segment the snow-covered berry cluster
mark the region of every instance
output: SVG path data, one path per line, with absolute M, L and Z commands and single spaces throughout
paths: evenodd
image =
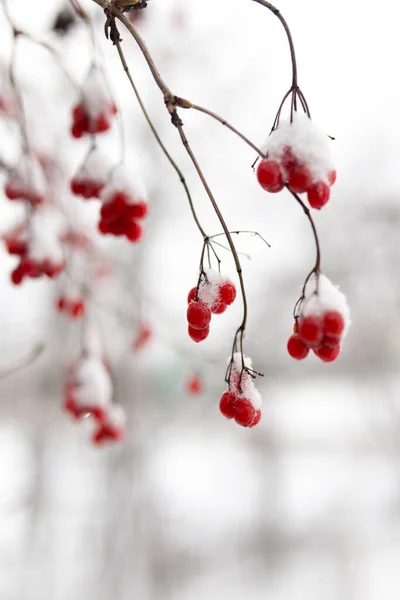
M 10 254 L 19 256 L 20 262 L 12 272 L 11 279 L 15 285 L 20 285 L 25 277 L 36 278 L 44 275 L 50 278 L 55 278 L 63 271 L 65 264 L 63 250 L 59 236 L 59 223 L 58 216 L 50 206 L 45 205 L 34 211 L 28 224 L 17 227 L 3 237 L 7 249 Z
M 80 196 L 86 199 L 95 198 L 99 198 L 101 193 L 107 182 L 108 162 L 106 156 L 101 153 L 96 147 L 91 152 L 77 174 L 72 178 L 70 186 L 73 194 Z
M 84 315 L 86 306 L 85 299 L 79 295 L 75 297 L 67 293 L 65 293 L 58 297 L 56 305 L 58 311 L 73 319 L 79 319 Z
M 24 154 L 21 159 L 17 167 L 10 172 L 6 181 L 5 188 L 5 194 L 8 199 L 13 200 L 21 200 L 27 202 L 32 206 L 36 206 L 44 203 L 46 196 L 46 181 L 43 169 L 38 159 L 32 154 Z
M 188 295 L 188 307 L 187 311 L 188 333 L 191 339 L 196 342 L 200 342 L 207 338 L 210 330 L 210 325 L 212 314 L 221 314 L 226 310 L 227 306 L 233 303 L 236 297 L 236 288 L 232 282 L 212 269 L 208 269 L 202 275 L 198 286 L 191 289 Z
M 254 384 L 253 377 L 243 368 L 242 357 L 240 353 L 235 353 L 233 357 L 229 378 L 229 389 L 222 394 L 219 405 L 220 411 L 227 419 L 234 419 L 236 423 L 244 427 L 248 427 L 252 428 L 258 424 L 261 418 L 261 397 Z M 245 366 L 247 369 L 251 370 L 252 364 L 251 358 L 243 357 Z
M 102 204 L 98 229 L 103 234 L 110 234 L 116 236 L 125 236 L 129 241 L 134 242 L 138 241 L 142 235 L 142 226 L 138 222 L 148 215 L 148 205 L 144 198 L 144 191 L 128 177 L 121 166 L 113 172 L 111 179 L 103 190 L 100 197 Z
M 126 419 L 124 409 L 120 406 L 112 403 L 113 390 L 109 371 L 102 357 L 94 353 L 89 353 L 81 358 L 71 373 L 65 385 L 64 394 L 64 409 L 76 419 L 80 419 L 85 416 L 90 415 L 95 423 L 95 429 L 92 438 L 93 443 L 100 445 L 106 441 L 119 441 L 124 437 Z
M 73 119 L 71 129 L 71 135 L 75 138 L 80 138 L 87 134 L 97 134 L 106 132 L 110 129 L 112 118 L 117 112 L 116 106 L 112 101 L 102 77 L 98 70 L 95 66 L 91 71 L 82 89 L 82 96 L 80 102 L 74 106 L 72 113 Z
M 294 112 L 292 121 L 280 121 L 278 127 L 272 132 L 262 148 L 268 157 L 260 161 L 257 170 L 257 178 L 262 188 L 269 192 L 274 193 L 281 191 L 286 184 L 290 190 L 298 194 L 307 193 L 308 202 L 312 208 L 320 209 L 327 203 L 330 197 L 330 187 L 336 182 L 336 172 L 333 165 L 327 136 L 315 125 L 307 115 Z
M 338 356 L 341 349 L 341 344 L 347 333 L 350 322 L 350 314 L 345 296 L 330 281 L 326 276 L 320 275 L 317 289 L 311 289 L 317 282 L 308 283 L 305 292 L 305 297 L 300 306 L 300 313 L 296 320 L 294 332 L 290 337 L 287 344 L 287 349 L 290 356 L 298 361 L 307 357 L 311 349 L 318 358 L 325 362 L 333 362 Z

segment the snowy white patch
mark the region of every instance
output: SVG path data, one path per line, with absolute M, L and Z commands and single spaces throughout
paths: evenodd
M 109 114 L 112 101 L 104 79 L 97 68 L 93 68 L 90 72 L 83 86 L 82 94 L 85 107 L 92 119 L 97 119 L 101 114 L 105 112 Z
M 39 196 L 45 197 L 47 188 L 45 176 L 43 169 L 38 159 L 33 154 L 24 154 L 21 158 L 20 162 L 16 168 L 11 174 L 8 183 L 17 189 L 21 189 Z
M 316 279 L 312 278 L 307 284 L 305 292 L 305 299 L 301 307 L 301 316 L 315 315 L 320 316 L 328 310 L 337 310 L 343 316 L 345 323 L 345 327 L 342 336 L 342 341 L 347 334 L 351 323 L 350 316 L 350 310 L 345 295 L 339 289 L 339 287 L 334 285 L 325 275 L 321 274 L 319 278 L 319 282 L 318 295 L 314 293 L 316 289 Z
M 74 180 L 78 181 L 85 180 L 93 180 L 99 183 L 105 184 L 107 181 L 110 161 L 108 156 L 100 150 L 96 148 L 89 155 L 83 166 L 74 177 Z
M 248 399 L 254 407 L 256 409 L 260 409 L 262 404 L 262 398 L 254 383 L 254 378 L 245 372 L 243 372 L 241 383 L 242 394 L 238 394 L 238 390 L 234 390 L 239 397 Z M 240 352 L 236 352 L 233 357 L 233 362 L 231 374 L 231 377 L 239 379 L 242 372 L 242 357 Z M 244 363 L 247 368 L 252 369 L 252 362 L 251 358 L 244 356 Z
M 329 185 L 328 174 L 334 168 L 328 136 L 305 114 L 295 112 L 293 116 L 293 123 L 288 120 L 281 120 L 277 129 L 273 131 L 262 146 L 261 149 L 267 154 L 269 158 L 276 161 L 281 167 L 285 152 L 290 149 L 295 159 L 300 163 L 305 165 L 309 170 L 314 183 L 321 181 Z
M 126 168 L 122 165 L 121 165 L 109 172 L 109 179 L 106 186 L 102 192 L 100 198 L 103 203 L 111 202 L 115 193 L 121 192 L 129 195 L 132 204 L 142 201 L 146 201 L 147 195 L 144 187 L 138 176 L 127 172 Z
M 118 429 L 125 429 L 127 419 L 125 409 L 120 405 L 116 404 L 112 404 L 109 408 L 105 420 L 105 425 Z
M 58 265 L 64 263 L 64 257 L 63 248 L 60 241 L 60 236 L 62 225 L 62 217 L 57 211 L 48 205 L 44 205 L 37 208 L 34 212 L 29 225 L 29 257 L 38 262 L 49 260 L 53 265 Z
M 206 281 L 203 277 L 199 287 L 198 293 L 199 299 L 203 302 L 210 308 L 216 303 L 218 302 L 219 291 L 220 285 L 226 280 L 218 272 L 212 269 L 205 270 L 206 276 Z
M 90 355 L 80 360 L 76 370 L 74 380 L 77 385 L 74 395 L 76 399 L 77 404 L 87 408 L 110 408 L 112 399 L 112 385 L 110 376 L 100 357 L 94 355 Z

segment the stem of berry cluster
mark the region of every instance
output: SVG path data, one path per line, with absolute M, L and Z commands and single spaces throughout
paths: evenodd
M 108 28 L 110 28 L 110 38 L 116 46 L 120 41 L 119 34 L 115 24 L 115 17 L 123 23 L 134 38 L 138 45 L 149 67 L 155 81 L 163 95 L 165 104 L 171 117 L 171 121 L 178 130 L 182 143 L 191 159 L 206 192 L 211 202 L 225 234 L 232 253 L 239 279 L 243 303 L 243 316 L 242 321 L 235 335 L 234 348 L 237 348 L 237 338 L 240 337 L 240 351 L 242 355 L 243 367 L 244 369 L 243 346 L 243 333 L 246 327 L 248 310 L 247 309 L 247 301 L 241 265 L 239 257 L 228 227 L 221 212 L 183 130 L 183 124 L 177 112 L 177 106 L 186 108 L 190 108 L 190 104 L 183 100 L 173 94 L 162 78 L 155 64 L 145 43 L 135 28 L 115 5 L 112 1 L 104 0 L 92 0 L 104 9 L 107 19 L 105 30 L 108 38 Z
M 287 36 L 290 49 L 290 53 L 292 65 L 292 83 L 291 90 L 297 89 L 297 64 L 294 44 L 290 29 L 286 21 L 279 10 L 273 5 L 269 2 L 265 0 L 252 0 L 255 2 L 265 7 L 271 11 L 279 20 L 284 28 Z
M 159 146 L 169 162 L 177 174 L 184 188 L 194 220 L 203 238 L 208 237 L 201 225 L 194 207 L 193 201 L 185 178 L 182 172 L 166 148 L 159 135 L 147 111 L 129 70 L 120 42 L 116 41 L 115 45 L 116 45 L 122 65 L 142 111 L 147 122 Z

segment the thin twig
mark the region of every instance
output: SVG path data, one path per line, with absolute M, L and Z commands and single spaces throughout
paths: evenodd
M 180 169 L 169 153 L 161 139 L 144 105 L 144 104 L 132 77 L 123 52 L 120 42 L 116 42 L 116 45 L 121 62 L 141 109 L 148 124 L 159 146 L 169 162 L 177 174 L 184 188 L 194 220 L 203 238 L 207 237 L 205 232 L 200 223 L 196 213 L 191 195 L 184 176 Z

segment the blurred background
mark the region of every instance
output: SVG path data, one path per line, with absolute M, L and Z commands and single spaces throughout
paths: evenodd
M 289 194 L 268 195 L 258 185 L 252 170 L 254 152 L 220 125 L 201 114 L 182 110 L 186 133 L 231 229 L 256 230 L 272 244 L 270 250 L 258 238 L 243 234 L 236 237 L 250 302 L 246 352 L 265 377 L 256 381 L 263 398 L 263 417 L 256 429 L 244 429 L 223 418 L 217 410 L 233 335 L 242 315 L 240 300 L 212 322 L 210 338 L 197 346 L 187 337 L 186 296 L 197 280 L 202 240 L 195 227 L 181 184 L 153 139 L 111 44 L 104 39 L 102 10 L 89 0 L 80 1 L 93 20 L 97 38 L 96 52 L 105 69 L 122 113 L 130 170 L 139 172 L 148 190 L 150 209 L 143 242 L 134 246 L 120 240 L 98 241 L 113 275 L 96 293 L 96 314 L 115 383 L 115 396 L 128 412 L 127 434 L 123 443 L 95 449 L 90 442 L 90 422 L 75 423 L 62 411 L 63 384 L 67 367 L 79 352 L 81 325 L 64 319 L 54 309 L 59 282 L 29 280 L 17 289 L 8 282 L 16 261 L 1 247 L 0 294 L 0 358 L 3 370 L 15 364 L 39 342 L 46 347 L 38 360 L 15 376 L 0 379 L 0 600 L 212 600 L 223 597 L 232 600 L 398 600 L 400 592 L 400 429 L 399 372 L 400 357 L 399 294 L 400 151 L 397 4 L 384 0 L 379 6 L 359 0 L 330 2 L 283 0 L 278 5 L 292 29 L 299 65 L 299 83 L 309 103 L 313 119 L 333 138 L 332 145 L 338 176 L 329 204 L 314 216 L 322 244 L 322 269 L 349 299 L 353 324 L 338 361 L 325 365 L 313 357 L 297 364 L 286 353 L 286 342 L 293 328 L 292 309 L 315 256 L 309 224 Z M 258 145 L 266 139 L 282 97 L 291 84 L 291 69 L 287 41 L 279 21 L 266 9 L 248 0 L 151 0 L 137 23 L 164 78 L 175 93 L 222 115 Z M 69 139 L 70 118 L 77 94 L 47 50 L 21 39 L 16 60 L 16 77 L 24 98 L 29 134 L 36 148 L 60 164 L 59 186 L 53 193 L 70 220 L 95 235 L 98 204 L 79 201 L 68 192 L 69 179 L 83 161 L 89 142 Z M 55 46 L 68 72 L 81 85 L 94 55 L 88 30 L 61 0 L 11 0 L 8 7 L 18 27 Z M 188 181 L 201 222 L 210 234 L 221 231 L 211 206 L 165 112 L 163 100 L 135 44 L 120 27 L 128 64 L 158 131 Z M 12 166 L 18 159 L 20 140 L 17 124 L 1 118 L 0 158 Z M 1 195 L 2 234 L 19 222 L 23 210 Z M 102 149 L 117 163 L 120 140 L 117 126 L 100 140 Z M 1 61 L 7 70 L 11 49 L 10 27 L 1 13 Z M 139 351 L 132 351 L 132 342 L 142 322 L 150 323 L 153 338 Z M 222 272 L 237 281 L 231 254 L 219 247 Z M 187 393 L 191 377 L 200 377 L 202 393 Z

